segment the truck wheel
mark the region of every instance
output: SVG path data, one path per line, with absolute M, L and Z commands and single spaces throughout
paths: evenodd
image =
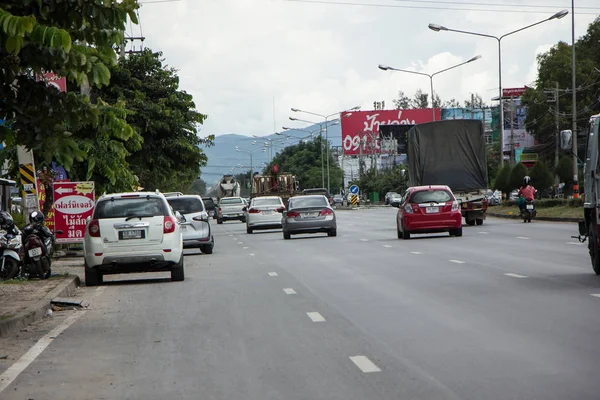
M 588 241 L 588 247 L 594 272 L 598 275 L 600 275 L 600 250 L 597 244 L 596 224 L 591 224 L 590 229 Z
M 483 221 L 484 223 L 483 219 L 476 219 L 476 225 L 480 226 L 483 225 Z

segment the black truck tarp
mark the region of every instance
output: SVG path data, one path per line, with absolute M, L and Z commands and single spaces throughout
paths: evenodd
M 432 185 L 436 184 L 447 185 L 454 191 L 469 191 L 477 189 L 486 189 L 488 182 L 486 156 L 486 148 L 483 123 L 478 120 L 445 120 L 415 125 L 408 131 L 408 158 L 409 180 L 411 186 Z

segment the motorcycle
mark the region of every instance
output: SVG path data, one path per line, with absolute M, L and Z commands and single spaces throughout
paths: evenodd
M 534 201 L 532 200 L 525 200 L 524 208 L 521 212 L 521 218 L 523 218 L 524 222 L 524 223 L 531 222 L 532 218 L 536 216 L 536 211 L 534 205 Z
M 11 234 L 7 233 L 0 236 L 0 281 L 13 279 L 19 272 L 21 261 L 20 255 L 22 246 L 21 238 L 21 234 Z
M 22 269 L 22 275 L 29 277 L 36 276 L 43 280 L 48 279 L 51 275 L 51 258 L 54 242 L 54 235 L 48 230 L 42 231 L 45 227 L 38 224 L 29 224 L 23 230 L 23 245 L 24 253 Z M 63 233 L 58 230 L 57 233 Z

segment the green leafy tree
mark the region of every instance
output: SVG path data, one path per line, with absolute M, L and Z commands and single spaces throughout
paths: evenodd
M 511 168 L 509 164 L 505 163 L 503 167 L 498 173 L 495 180 L 494 185 L 494 189 L 500 191 L 506 195 L 507 195 L 514 189 L 510 183 Z
M 500 162 L 500 145 L 499 141 L 495 141 L 491 144 L 486 146 L 486 160 L 487 164 L 488 178 L 489 182 L 493 182 L 497 175 L 498 175 Z
M 363 174 L 360 179 L 352 183 L 359 185 L 362 193 L 367 194 L 373 192 L 378 192 L 381 200 L 386 192 L 393 191 L 402 194 L 407 189 L 408 185 L 406 171 L 406 166 L 402 165 L 398 165 L 393 168 L 376 172 L 372 169 Z
M 213 144 L 214 135 L 202 140 L 198 135 L 197 128 L 207 116 L 196 111 L 192 96 L 179 88 L 179 79 L 174 69 L 163 65 L 162 53 L 144 49 L 141 53 L 122 59 L 119 64 L 111 68 L 111 84 L 96 93 L 110 102 L 123 102 L 128 111 L 126 121 L 144 138 L 141 147 L 126 158 L 143 188 L 150 190 L 177 191 L 187 188 L 198 177 L 201 167 L 206 165 L 207 158 L 200 146 Z M 90 157 L 90 163 L 95 159 L 93 153 Z
M 8 148 L 21 145 L 33 150 L 37 160 L 47 164 L 54 159 L 69 171 L 75 162 L 83 163 L 92 152 L 100 157 L 79 175 L 78 179 L 96 178 L 98 190 L 131 189 L 137 183 L 124 158 L 130 150 L 139 146 L 141 139 L 125 120 L 126 109 L 121 101 L 110 105 L 99 98 L 93 101 L 86 95 L 73 91 L 62 93 L 39 79 L 44 72 L 53 72 L 59 76 L 66 77 L 71 85 L 95 88 L 107 85 L 110 80 L 109 67 L 117 62 L 114 48 L 122 42 L 127 16 L 136 24 L 136 0 L 85 1 L 81 0 L 34 0 L 0 1 L 0 96 L 3 100 L 0 118 L 7 122 L 0 127 L 0 139 Z
M 454 98 L 448 101 L 444 101 L 442 105 L 443 108 L 460 108 L 460 102 Z
M 523 178 L 528 175 L 528 171 L 524 164 L 518 163 L 512 167 L 509 178 L 509 181 L 511 188 L 510 190 L 514 190 L 520 188 L 523 183 Z
M 421 89 L 417 89 L 417 90 L 414 95 L 413 99 L 411 99 L 411 104 L 410 102 L 411 108 L 417 109 L 426 108 L 429 106 L 428 94 L 423 92 Z
M 464 108 L 472 109 L 471 108 L 477 109 L 481 109 L 485 107 L 486 107 L 486 103 L 483 101 L 482 97 L 478 94 L 474 94 L 472 99 L 465 100 L 464 103 Z
M 541 161 L 537 161 L 535 165 L 531 169 L 529 172 L 529 176 L 531 177 L 531 184 L 539 191 L 542 196 L 547 195 L 552 186 L 554 182 L 554 177 L 552 173 L 545 162 Z
M 396 109 L 403 110 L 410 108 L 410 98 L 404 94 L 404 92 L 400 90 L 398 93 L 398 97 L 397 98 L 393 100 L 394 105 Z
M 206 183 L 202 178 L 198 177 L 197 179 L 193 181 L 186 193 L 195 194 L 202 196 L 204 196 L 206 192 L 207 188 Z

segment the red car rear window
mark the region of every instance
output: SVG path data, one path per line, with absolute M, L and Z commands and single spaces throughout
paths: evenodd
M 426 190 L 414 192 L 411 196 L 409 202 L 412 203 L 429 203 L 433 202 L 442 203 L 453 201 L 453 196 L 448 191 L 444 190 L 435 190 Z

